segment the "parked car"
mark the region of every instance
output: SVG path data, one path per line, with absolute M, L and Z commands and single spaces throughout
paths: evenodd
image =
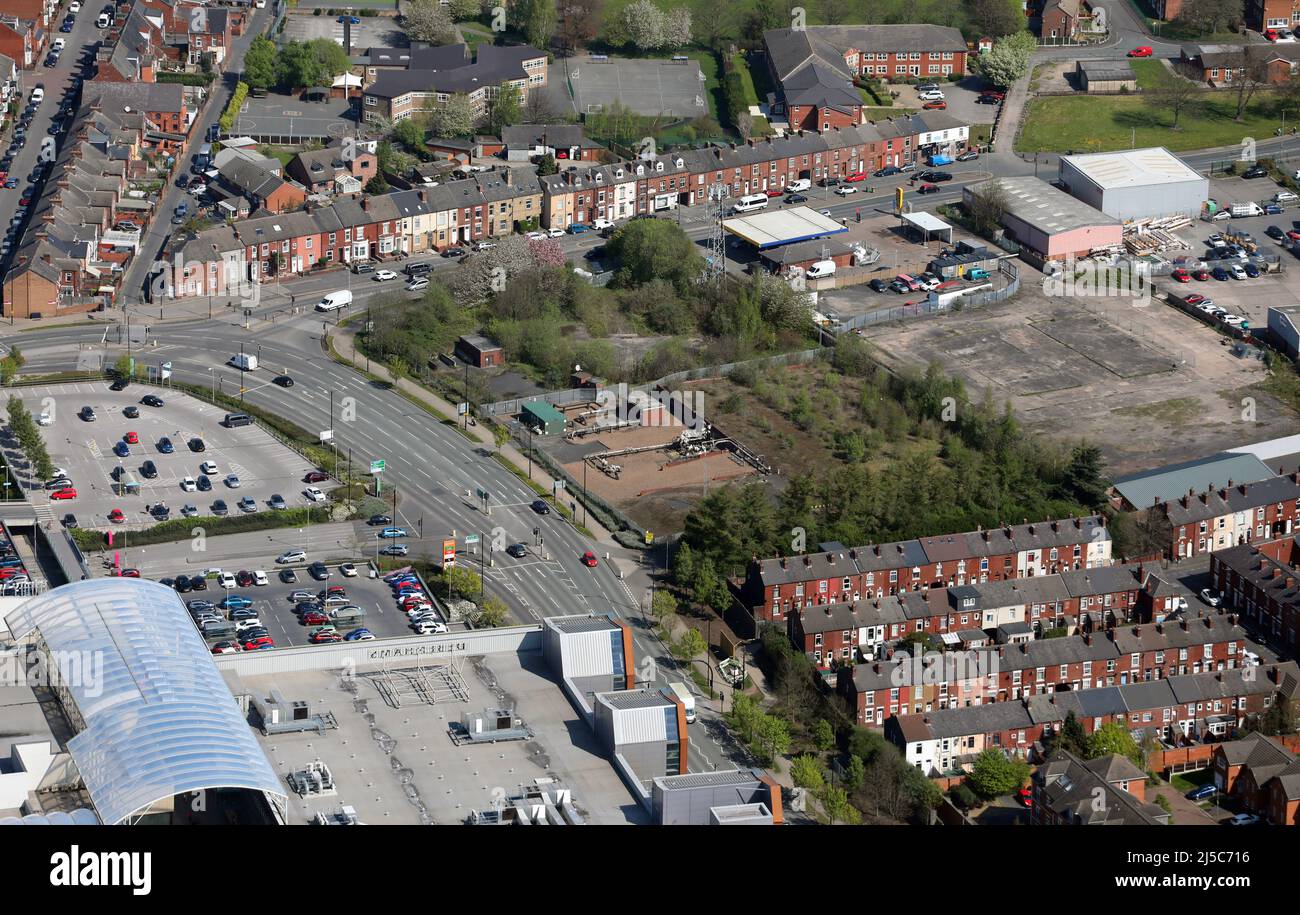
M 1186 793 L 1185 796 L 1188 800 L 1197 801 L 1209 798 L 1215 794 L 1217 790 L 1216 786 L 1212 783 L 1207 783 L 1196 788 Z
M 1269 173 L 1268 169 L 1262 166 L 1257 165 L 1244 170 L 1241 176 L 1244 179 L 1254 179 L 1268 177 Z
M 1153 56 L 1153 48 L 1150 46 L 1140 46 L 1130 50 L 1127 54 L 1127 56 L 1133 58 L 1145 58 Z
M 1200 595 L 1201 599 L 1211 607 L 1219 607 L 1222 601 L 1220 596 L 1216 591 L 1206 588 L 1201 590 Z

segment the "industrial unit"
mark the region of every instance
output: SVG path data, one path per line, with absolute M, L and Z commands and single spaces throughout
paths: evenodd
M 1118 247 L 1123 244 L 1123 227 L 1118 219 L 1107 215 L 1038 178 L 1027 176 L 1002 179 L 964 188 L 963 199 L 968 206 L 974 197 L 987 192 L 994 186 L 1000 185 L 1006 197 L 1007 207 L 1003 220 L 1008 236 L 1044 260 L 1060 260 L 1070 256 L 1084 256 L 1097 249 Z
M 1167 217 L 1177 215 L 1196 217 L 1209 195 L 1209 181 L 1163 147 L 1092 154 L 1061 156 L 1059 174 L 1061 185 L 1073 196 L 1111 217 L 1121 220 Z

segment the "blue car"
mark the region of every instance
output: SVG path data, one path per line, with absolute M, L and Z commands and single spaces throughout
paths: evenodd
M 373 638 L 373 636 L 367 628 L 360 628 L 348 633 L 344 637 L 344 641 L 354 641 L 363 640 L 368 637 Z
M 232 595 L 223 599 L 217 606 L 224 610 L 234 610 L 245 609 L 251 607 L 253 603 L 251 599 L 238 595 Z
M 383 529 L 379 534 L 380 537 L 389 539 L 409 536 L 406 529 L 397 527 L 389 527 Z
M 1251 278 L 1256 278 L 1260 275 L 1260 271 L 1257 265 L 1253 262 L 1247 261 L 1242 266 L 1247 276 Z
M 64 22 L 60 27 L 59 31 L 63 33 L 70 33 L 73 29 L 72 24 L 68 22 Z
M 170 439 L 164 436 L 158 443 L 158 449 L 161 454 L 170 454 L 174 453 L 174 446 Z
M 1265 205 L 1264 210 L 1265 215 L 1278 215 L 1282 213 L 1282 209 L 1279 205 L 1272 203 Z
M 592 227 L 579 223 L 574 223 L 567 228 L 568 234 L 575 235 L 590 231 Z
M 116 456 L 121 457 L 129 457 L 131 453 L 129 447 L 125 441 L 119 441 L 114 446 L 113 451 Z
M 1215 280 L 1224 281 L 1231 279 L 1230 273 L 1225 269 L 1221 267 L 1217 267 L 1212 271 L 1212 275 Z
M 1187 799 L 1195 801 L 1206 799 L 1210 797 L 1216 793 L 1216 786 L 1212 783 L 1200 786 L 1185 794 Z
M 343 23 L 350 18 L 351 24 L 355 25 L 360 24 L 361 20 L 359 17 L 353 16 L 349 17 L 345 15 L 338 16 L 336 21 L 339 23 Z
M 5 189 L 13 189 L 18 187 L 19 183 L 18 179 L 12 177 L 7 179 L 4 185 Z

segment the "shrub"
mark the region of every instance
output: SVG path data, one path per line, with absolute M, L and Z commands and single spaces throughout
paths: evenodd
M 960 810 L 967 811 L 979 805 L 979 800 L 975 793 L 965 784 L 961 783 L 954 786 L 949 790 L 949 798 Z

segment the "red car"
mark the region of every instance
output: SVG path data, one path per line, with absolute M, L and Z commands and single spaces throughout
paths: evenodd
M 3 581 L 20 574 L 24 574 L 24 570 L 19 567 L 8 567 L 0 569 L 0 581 Z
M 139 440 L 138 433 L 131 431 L 124 435 L 124 441 L 129 444 L 138 444 Z
M 1265 30 L 1263 34 L 1266 39 L 1270 41 L 1276 41 L 1280 34 L 1274 29 L 1269 29 Z
M 120 509 L 116 508 L 110 511 L 108 515 L 109 522 L 118 523 L 122 523 L 125 521 L 125 517 L 123 513 Z
M 310 636 L 309 641 L 313 644 L 318 644 L 338 642 L 342 642 L 344 638 L 336 632 L 322 631 Z
M 72 499 L 77 497 L 77 492 L 75 488 L 71 487 L 66 487 L 55 491 L 50 494 L 51 500 L 63 500 Z
M 868 175 L 864 172 L 860 172 L 848 175 L 843 179 L 847 182 L 860 182 L 865 180 Z
M 981 91 L 981 95 L 994 98 L 1000 101 L 1005 99 L 1006 94 L 1005 91 L 996 89 L 986 89 Z
M 346 597 L 346 587 L 339 585 L 334 586 L 329 586 L 326 590 L 327 597 L 328 596 L 338 595 L 336 596 Z
M 274 643 L 270 636 L 261 636 L 256 638 L 243 642 L 241 646 L 244 651 L 256 650 L 265 647 L 273 647 Z
M 1191 277 L 1189 273 L 1182 269 L 1176 269 L 1171 274 L 1172 278 L 1179 283 L 1186 283 L 1190 282 Z
M 1184 300 L 1187 304 L 1196 305 L 1206 300 L 1205 296 L 1195 293 L 1193 293 L 1186 296 Z
M 309 483 L 316 483 L 328 481 L 330 478 L 328 474 L 318 470 L 307 473 L 304 478 L 304 482 Z
M 230 641 L 222 641 L 214 644 L 211 649 L 211 654 L 219 654 L 236 653 L 240 650 L 235 643 Z
M 400 596 L 410 593 L 422 593 L 422 587 L 417 582 L 400 582 L 394 589 L 396 593 Z
M 1193 272 L 1192 276 L 1199 281 L 1206 281 L 1210 279 L 1211 273 L 1206 269 L 1202 268 Z
M 1286 237 L 1293 241 L 1300 240 L 1300 231 L 1294 230 L 1295 229 L 1286 231 Z
M 253 586 L 254 578 L 251 572 L 246 570 L 242 570 L 236 573 L 236 583 L 242 587 Z
M 1129 51 L 1127 55 L 1128 57 L 1139 58 L 1145 58 L 1153 56 L 1153 48 L 1149 46 L 1140 46 Z
M 1032 808 L 1033 804 L 1032 792 L 1032 788 L 1028 787 L 1023 787 L 1018 790 L 1016 798 L 1019 803 L 1026 808 Z
M 783 189 L 778 188 L 770 188 L 766 190 L 766 195 L 770 198 L 781 197 L 784 193 Z
M 924 103 L 921 107 L 926 110 L 941 110 L 946 109 L 946 101 L 942 100 L 937 100 Z
M 5 171 L 0 171 L 0 183 L 7 181 L 8 177 L 8 173 Z
M 595 568 L 598 564 L 598 560 L 592 551 L 586 551 L 581 558 L 581 562 L 586 566 L 590 568 Z
M 133 568 L 126 568 L 119 571 L 120 577 L 139 578 L 141 577 L 139 569 Z
M 329 617 L 324 613 L 320 611 L 311 611 L 302 614 L 299 620 L 302 625 L 322 625 L 329 622 Z

